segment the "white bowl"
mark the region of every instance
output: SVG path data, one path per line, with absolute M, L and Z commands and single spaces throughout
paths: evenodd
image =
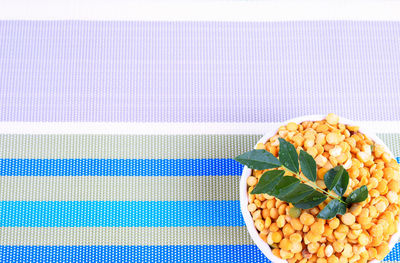
M 245 166 L 243 170 L 240 182 L 240 201 L 241 211 L 248 230 L 251 237 L 257 246 L 268 259 L 275 263 L 284 263 L 288 261 L 279 258 L 273 255 L 269 245 L 260 238 L 258 232 L 255 227 L 253 220 L 250 213 L 247 208 L 248 204 L 248 200 L 247 185 L 246 180 L 251 174 L 252 170 Z M 290 122 L 300 123 L 304 121 L 316 121 L 324 119 L 327 115 L 308 115 L 299 117 L 280 123 L 274 128 L 269 130 L 257 143 L 266 143 L 266 141 L 277 133 L 279 127 L 287 124 Z M 389 153 L 392 158 L 394 158 L 393 154 L 387 147 L 381 139 L 377 137 L 374 133 L 369 131 L 368 128 L 361 126 L 356 122 L 340 117 L 339 123 L 348 124 L 354 126 L 360 126 L 360 132 L 365 134 L 376 143 L 382 145 L 387 153 Z M 392 249 L 399 239 L 400 235 L 399 231 L 392 236 L 390 240 L 389 245 L 390 251 Z M 369 262 L 378 263 L 379 261 L 377 260 L 373 260 Z M 400 229 L 400 222 L 397 228 Z

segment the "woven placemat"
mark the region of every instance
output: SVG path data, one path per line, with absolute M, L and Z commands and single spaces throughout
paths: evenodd
M 400 53 L 399 49 L 400 23 L 390 22 L 284 22 L 280 23 L 172 22 L 0 21 L 0 126 L 23 122 L 36 127 L 48 122 L 133 122 L 140 126 L 144 122 L 177 122 L 186 124 L 186 132 L 160 134 L 162 129 L 147 132 L 154 135 L 119 134 L 117 125 L 115 134 L 65 134 L 61 131 L 31 134 L 29 128 L 18 134 L 3 132 L 0 137 L 0 262 L 269 262 L 250 239 L 239 209 L 238 184 L 242 167 L 231 158 L 253 147 L 262 134 L 237 133 L 236 125 L 245 125 L 250 131 L 262 122 L 275 122 L 305 114 L 335 112 L 350 119 L 365 121 L 385 121 L 391 129 L 378 134 L 392 150 L 396 156 L 400 156 L 400 132 L 392 128 L 399 124 Z M 400 245 L 396 246 L 384 261 L 400 261 Z M 227 134 L 213 134 L 214 122 L 223 122 Z M 199 134 L 192 122 L 203 122 L 202 127 L 210 127 L 205 134 Z

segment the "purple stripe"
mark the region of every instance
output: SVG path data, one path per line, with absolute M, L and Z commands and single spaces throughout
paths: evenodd
M 137 22 L 29 21 L 0 21 L 0 121 L 173 121 L 187 122 L 206 121 L 211 122 L 222 121 L 243 122 L 278 121 L 304 114 L 335 112 L 345 117 L 357 120 L 400 120 L 400 22 L 280 22 L 276 23 L 258 22 Z

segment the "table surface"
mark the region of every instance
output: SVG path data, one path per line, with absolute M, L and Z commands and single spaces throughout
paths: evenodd
M 301 115 L 335 113 L 367 125 L 383 139 L 396 156 L 400 157 L 400 22 L 317 21 L 313 22 L 116 22 L 52 21 L 0 21 L 0 262 L 99 262 L 116 261 L 167 262 L 268 262 L 249 237 L 240 213 L 238 187 L 242 166 L 231 159 L 251 147 L 272 124 Z M 385 261 L 400 261 L 400 246 L 396 245 Z

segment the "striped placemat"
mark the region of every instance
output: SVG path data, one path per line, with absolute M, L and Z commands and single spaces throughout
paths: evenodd
M 0 262 L 269 262 L 250 239 L 239 209 L 238 184 L 242 167 L 231 158 L 251 148 L 273 122 L 279 122 L 300 115 L 333 112 L 371 127 L 396 155 L 400 157 L 399 50 L 400 22 L 280 22 L 274 23 L 188 22 L 0 21 Z M 400 261 L 400 245 L 396 246 L 384 261 Z
M 0 193 L 0 251 L 0 258 L 3 262 L 62 261 L 137 261 L 164 262 L 168 261 L 219 262 L 268 262 L 249 237 L 240 212 L 238 186 L 242 167 L 231 158 L 252 147 L 262 135 L 251 134 L 163 135 L 118 135 L 42 134 L 38 135 L 24 134 L 1 134 L 0 139 Z M 377 134 L 396 154 L 400 154 L 400 134 Z M 388 260 L 394 260 L 400 248 L 388 255 Z

